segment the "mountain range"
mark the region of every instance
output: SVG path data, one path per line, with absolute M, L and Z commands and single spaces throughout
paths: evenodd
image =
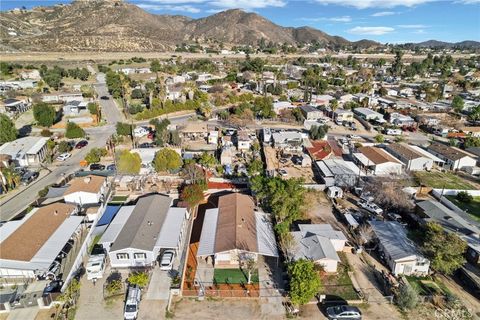
M 0 12 L 0 51 L 66 51 L 166 51 L 174 49 L 177 44 L 196 42 L 203 44 L 220 43 L 227 45 L 256 45 L 262 38 L 267 43 L 288 44 L 309 43 L 316 41 L 328 47 L 351 46 L 363 48 L 382 45 L 369 39 L 352 42 L 338 36 L 333 36 L 311 27 L 286 27 L 280 26 L 257 14 L 236 9 L 220 12 L 204 18 L 196 19 L 178 15 L 158 15 L 147 12 L 135 5 L 119 0 L 78 0 L 66 5 L 57 5 L 49 7 L 37 7 L 30 10 L 17 10 Z

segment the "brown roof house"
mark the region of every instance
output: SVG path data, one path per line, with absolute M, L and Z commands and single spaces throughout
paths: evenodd
M 474 156 L 464 151 L 457 148 L 445 145 L 440 143 L 435 142 L 428 146 L 427 151 L 431 153 L 441 159 L 445 161 L 443 168 L 447 169 L 452 170 L 458 170 L 463 169 L 466 167 L 473 167 L 476 165 L 476 161 L 474 158 Z
M 85 177 L 79 177 L 75 178 L 70 181 L 66 190 L 64 194 L 64 198 L 65 202 L 70 203 L 74 203 L 79 205 L 96 204 L 100 203 L 104 198 L 104 197 L 107 192 L 107 180 L 104 176 L 89 175 Z
M 72 204 L 58 203 L 53 203 L 42 207 L 34 209 L 21 220 L 5 222 L 0 228 L 0 277 L 7 278 L 32 278 L 50 273 L 55 274 L 61 269 L 59 263 L 54 261 L 71 239 L 75 239 L 74 235 L 81 227 L 84 217 L 74 215 L 77 211 L 76 206 Z M 68 274 L 68 270 L 63 270 L 63 274 Z M 76 257 L 70 257 L 74 260 Z
M 357 149 L 359 152 L 353 154 L 355 160 L 359 165 L 361 167 L 365 169 L 367 173 L 378 175 L 393 175 L 391 174 L 399 175 L 403 172 L 403 163 L 399 160 L 394 157 L 389 153 L 381 148 L 375 147 L 361 147 Z
M 274 257 L 278 257 L 278 250 L 271 222 L 267 214 L 256 210 L 253 200 L 250 196 L 238 193 L 232 193 L 219 197 L 218 208 L 210 209 L 206 209 L 198 250 L 196 256 L 206 258 L 211 257 L 215 268 L 238 268 L 243 259 L 252 258 L 257 261 L 259 255 Z

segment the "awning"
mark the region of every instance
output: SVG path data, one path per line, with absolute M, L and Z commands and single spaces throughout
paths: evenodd
M 163 223 L 156 245 L 158 247 L 166 249 L 177 249 L 179 243 L 183 225 L 186 215 L 186 208 L 170 207 L 166 217 Z
M 102 216 L 98 222 L 96 227 L 110 224 L 111 222 L 115 217 L 119 210 L 120 210 L 121 206 L 117 205 L 119 206 L 108 205 L 105 210 Z
M 199 245 L 197 252 L 197 256 L 209 256 L 215 254 L 214 250 L 215 246 L 215 239 L 217 226 L 218 214 L 218 208 L 210 209 L 206 210 L 203 223 Z

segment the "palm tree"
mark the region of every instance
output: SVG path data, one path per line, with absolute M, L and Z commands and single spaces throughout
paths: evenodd
M 338 101 L 336 99 L 332 99 L 334 100 L 331 100 L 329 105 L 332 113 L 332 119 L 333 119 L 335 111 L 338 109 Z
M 19 185 L 21 177 L 20 176 L 13 168 L 14 167 L 4 167 L 0 169 L 0 182 L 2 186 L 2 189 L 8 192 L 9 191 L 14 189 Z

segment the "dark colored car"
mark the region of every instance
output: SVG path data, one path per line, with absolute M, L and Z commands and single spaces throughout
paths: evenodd
M 116 167 L 115 164 L 111 164 L 107 166 L 106 169 L 110 171 L 116 171 Z
M 44 297 L 51 293 L 60 292 L 61 288 L 63 285 L 63 280 L 56 280 L 52 281 L 44 288 L 42 296 Z
M 155 137 L 155 133 L 156 132 L 152 131 L 148 133 L 147 138 L 151 140 L 153 140 Z
M 104 170 L 105 170 L 105 165 L 100 164 L 96 163 L 92 163 L 94 164 L 91 164 L 89 168 L 91 171 Z
M 101 96 L 100 99 L 104 100 L 108 100 L 111 99 L 107 96 Z
M 32 171 L 28 171 L 22 176 L 21 181 L 21 182 L 23 185 L 27 185 L 33 181 L 38 178 L 39 174 L 40 173 Z
M 326 311 L 328 319 L 333 320 L 360 320 L 362 319 L 360 310 L 357 307 L 345 305 L 341 305 L 337 306 L 327 307 Z
M 80 149 L 88 145 L 88 141 L 86 140 L 82 140 L 78 142 L 75 146 L 76 149 Z
M 152 148 L 155 146 L 151 143 L 143 143 L 138 146 L 140 148 Z

